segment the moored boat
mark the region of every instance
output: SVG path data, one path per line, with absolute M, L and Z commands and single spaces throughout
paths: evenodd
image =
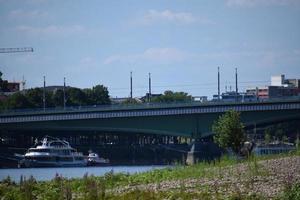
M 78 167 L 87 165 L 87 161 L 81 152 L 77 152 L 76 149 L 72 148 L 67 141 L 52 137 L 46 135 L 41 142 L 36 145 L 36 147 L 31 148 L 25 153 L 24 158 L 19 161 L 19 166 L 22 167 Z
M 109 164 L 109 159 L 106 159 L 101 157 L 100 158 L 98 154 L 90 151 L 88 157 L 87 162 L 88 166 L 92 166 L 107 165 Z

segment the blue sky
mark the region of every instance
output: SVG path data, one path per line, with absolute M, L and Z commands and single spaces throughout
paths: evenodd
M 225 85 L 234 87 L 234 67 L 238 68 L 239 73 L 240 91 L 252 86 L 269 84 L 271 75 L 285 74 L 287 78 L 300 78 L 300 0 L 153 0 L 149 1 L 131 0 L 124 1 L 118 0 L 111 1 L 93 0 L 0 0 L 0 47 L 34 47 L 34 53 L 22 53 L 0 54 L 0 69 L 4 74 L 4 78 L 10 80 L 20 80 L 25 76 L 27 88 L 43 85 L 43 75 L 46 75 L 47 85 L 62 85 L 64 76 L 67 80 L 67 84 L 82 88 L 91 87 L 97 84 L 102 84 L 108 87 L 111 95 L 121 97 L 129 96 L 129 73 L 133 70 L 134 96 L 142 96 L 147 92 L 148 72 L 152 73 L 153 93 L 159 93 L 169 89 L 176 91 L 185 91 L 195 96 L 206 95 L 210 97 L 217 92 L 217 66 L 221 71 L 221 89 L 225 91 Z

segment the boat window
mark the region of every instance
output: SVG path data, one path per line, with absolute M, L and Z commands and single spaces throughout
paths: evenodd
M 28 152 L 50 152 L 50 149 L 29 149 Z

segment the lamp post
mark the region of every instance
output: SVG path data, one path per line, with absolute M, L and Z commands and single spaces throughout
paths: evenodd
M 66 79 L 64 76 L 64 80 L 63 93 L 63 105 L 65 111 L 66 103 L 66 96 L 65 91 L 66 83 Z
M 45 92 L 46 94 L 45 88 L 46 90 L 45 86 L 46 88 L 46 83 L 45 76 L 43 76 L 44 81 L 43 90 L 43 109 L 45 112 L 46 106 L 46 95 Z

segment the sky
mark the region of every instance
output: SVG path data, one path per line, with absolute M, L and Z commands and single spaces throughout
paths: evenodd
M 4 74 L 3 78 L 12 81 L 20 81 L 24 75 L 26 82 L 26 88 L 39 87 L 43 85 L 43 76 L 46 76 L 46 85 L 63 85 L 63 78 L 66 77 L 67 85 L 82 88 L 89 88 L 101 83 L 107 87 L 112 97 L 128 97 L 130 93 L 130 71 L 133 75 L 133 96 L 143 96 L 148 90 L 148 72 L 152 75 L 152 93 L 161 93 L 166 90 L 183 91 L 195 96 L 211 96 L 217 93 L 217 67 L 220 67 L 221 79 L 221 91 L 225 92 L 225 86 L 234 88 L 235 68 L 238 69 L 239 92 L 249 87 L 269 85 L 271 75 L 285 74 L 286 78 L 300 78 L 300 0 L 148 0 L 113 0 L 109 1 L 99 0 L 0 0 L 0 48 L 19 47 L 32 47 L 35 52 L 9 53 L 0 53 L 0 70 Z

